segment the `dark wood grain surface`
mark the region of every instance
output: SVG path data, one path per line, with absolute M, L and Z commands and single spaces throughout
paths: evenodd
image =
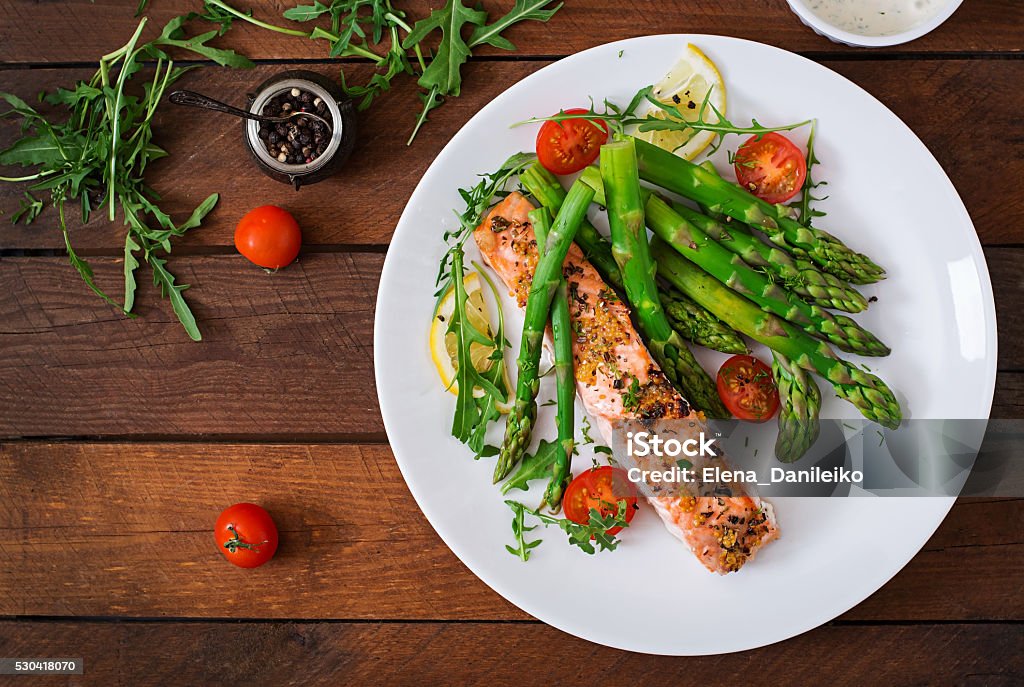
M 178 217 L 213 191 L 223 198 L 204 226 L 177 241 L 169 264 L 185 284 L 205 341 L 189 342 L 167 305 L 147 283 L 140 288 L 136 319 L 126 319 L 88 293 L 67 261 L 52 216 L 27 227 L 8 223 L 22 189 L 0 184 L 0 656 L 84 656 L 87 674 L 79 678 L 17 678 L 26 684 L 550 684 L 601 681 L 643 684 L 731 684 L 751 677 L 770 684 L 838 683 L 1011 685 L 1024 680 L 1024 499 L 962 499 L 916 558 L 877 593 L 836 620 L 795 639 L 741 654 L 681 660 L 635 655 L 586 643 L 537 622 L 491 591 L 459 562 L 427 524 L 401 479 L 383 431 L 373 378 L 372 330 L 377 286 L 388 242 L 403 207 L 425 169 L 469 117 L 506 88 L 556 59 L 602 43 L 652 32 L 708 32 L 759 40 L 807 55 L 861 85 L 904 120 L 938 158 L 971 212 L 989 264 L 999 320 L 1000 346 L 993 416 L 1024 419 L 1024 186 L 1024 4 L 1013 0 L 968 0 L 945 26 L 912 44 L 868 52 L 833 44 L 804 27 L 781 0 L 571 1 L 550 23 L 513 28 L 517 54 L 481 49 L 466 66 L 464 94 L 437 111 L 411 148 L 404 143 L 415 114 L 413 84 L 399 84 L 359 119 L 361 141 L 344 175 L 298 193 L 255 174 L 240 152 L 238 122 L 163 107 L 156 121 L 157 139 L 172 155 L 154 166 L 150 179 Z M 97 56 L 121 45 L 136 25 L 134 0 L 55 2 L 0 0 L 0 89 L 26 97 L 92 73 Z M 336 77 L 341 63 L 325 59 L 325 46 L 238 25 L 220 42 L 263 62 L 250 72 L 203 67 L 180 83 L 237 102 L 268 74 L 296 65 Z M 305 243 L 298 263 L 273 275 L 251 267 L 232 248 L 233 225 L 254 199 L 289 206 L 303 225 Z M 282 549 L 268 566 L 248 573 L 226 565 L 212 544 L 211 524 L 222 507 L 239 500 L 260 501 L 274 513 L 282 532 Z M 100 285 L 120 291 L 123 229 L 98 218 L 71 231 L 72 240 L 93 263 Z M 149 13 L 152 29 L 201 3 L 153 0 Z M 236 3 L 273 22 L 292 1 Z M 345 74 L 359 82 L 371 73 L 365 61 L 344 60 Z M 0 119 L 0 149 L 17 135 L 15 124 Z M 414 18 L 438 2 L 398 2 Z M 511 1 L 485 0 L 488 10 L 503 10 Z

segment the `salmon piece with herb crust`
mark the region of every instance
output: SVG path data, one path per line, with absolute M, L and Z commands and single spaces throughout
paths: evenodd
M 574 334 L 573 350 L 577 391 L 606 442 L 611 443 L 614 423 L 631 419 L 653 420 L 692 419 L 703 422 L 703 413 L 691 407 L 669 382 L 647 350 L 631 322 L 629 308 L 604 281 L 575 244 L 570 247 L 563 269 L 569 292 L 571 322 Z M 652 496 L 647 498 L 669 531 L 686 544 L 708 570 L 722 574 L 737 570 L 755 555 L 759 547 L 778 537 L 778 529 L 771 506 L 750 495 L 710 497 Z M 525 307 L 538 257 L 537 247 L 528 213 L 535 208 L 521 193 L 513 192 L 491 209 L 473 234 L 485 262 L 499 275 L 520 307 Z

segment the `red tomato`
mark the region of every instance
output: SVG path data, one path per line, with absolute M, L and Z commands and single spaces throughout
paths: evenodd
M 278 545 L 278 532 L 275 524 L 265 509 L 252 503 L 238 503 L 224 510 L 217 519 L 215 526 L 215 538 L 222 553 L 232 564 L 245 568 L 255 568 L 265 563 L 273 557 Z
M 237 226 L 234 237 L 236 249 L 245 257 L 258 266 L 270 269 L 275 269 L 286 266 L 295 260 L 299 252 L 302 239 L 301 232 L 298 224 L 291 214 L 281 208 L 271 205 L 265 205 L 252 210 L 244 216 Z
M 623 470 L 609 466 L 602 466 L 585 471 L 572 480 L 563 497 L 563 505 L 565 514 L 568 519 L 581 524 L 589 523 L 590 509 L 597 509 L 603 516 L 618 513 L 618 502 L 626 501 L 625 521 L 631 522 L 638 507 L 635 489 Z M 622 527 L 614 527 L 607 532 L 613 536 L 621 531 Z
M 559 122 L 548 121 L 543 124 L 538 134 L 536 148 L 539 161 L 549 171 L 558 175 L 572 174 L 583 169 L 592 163 L 598 156 L 600 148 L 608 139 L 607 125 L 602 121 L 599 126 L 586 119 L 570 119 Z M 584 108 L 565 109 L 565 114 L 582 114 L 588 112 Z
M 760 360 L 748 355 L 735 355 L 727 360 L 720 369 L 717 376 L 717 390 L 728 410 L 739 419 L 760 423 L 768 420 L 777 412 L 780 403 L 778 391 L 774 381 L 770 367 Z
M 806 176 L 806 159 L 799 149 L 787 138 L 775 132 L 751 137 L 738 150 L 735 157 L 735 167 L 737 179 L 740 185 L 755 195 L 770 203 L 784 203 L 797 194 L 803 186 Z

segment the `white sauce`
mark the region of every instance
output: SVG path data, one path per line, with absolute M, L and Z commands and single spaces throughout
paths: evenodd
M 836 27 L 849 32 L 867 36 L 885 36 L 904 32 L 930 19 L 948 4 L 949 0 L 804 0 L 807 7 L 819 17 Z

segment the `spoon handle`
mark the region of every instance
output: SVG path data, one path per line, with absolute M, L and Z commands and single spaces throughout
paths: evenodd
M 176 90 L 169 95 L 169 101 L 175 104 L 200 108 L 231 114 L 248 119 L 261 121 L 267 118 L 232 106 L 195 92 L 186 90 Z

